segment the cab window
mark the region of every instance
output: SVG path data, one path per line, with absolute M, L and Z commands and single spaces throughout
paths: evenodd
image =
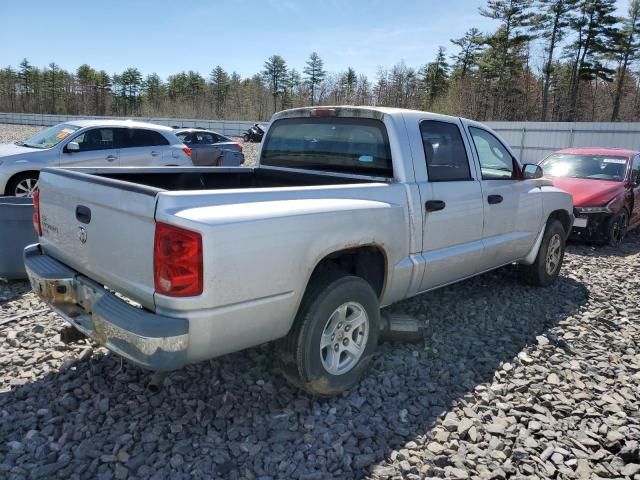
M 478 157 L 481 169 L 482 179 L 487 180 L 495 180 L 514 179 L 517 175 L 517 171 L 514 165 L 515 161 L 505 146 L 493 135 L 487 131 L 479 128 L 469 127 L 469 128 Z
M 420 128 L 427 167 L 429 181 L 435 182 L 440 181 L 461 181 L 472 180 L 469 164 L 463 140 L 458 126 L 452 123 L 426 120 L 420 123 Z

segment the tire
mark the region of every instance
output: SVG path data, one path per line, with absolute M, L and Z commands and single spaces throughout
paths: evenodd
M 313 280 L 305 293 L 292 328 L 286 337 L 278 341 L 276 347 L 284 375 L 292 384 L 310 394 L 318 396 L 333 396 L 351 388 L 357 384 L 367 367 L 377 346 L 380 327 L 380 316 L 378 298 L 369 283 L 359 277 L 338 274 Z
M 33 196 L 33 192 L 37 189 L 38 179 L 39 175 L 38 172 L 25 172 L 15 176 L 8 182 L 5 190 L 7 196 L 25 197 L 29 198 Z
M 612 247 L 619 247 L 624 240 L 628 227 L 629 216 L 626 209 L 623 208 L 608 221 L 606 241 L 603 243 Z
M 565 243 L 566 233 L 560 221 L 556 220 L 549 220 L 537 255 L 533 264 L 520 266 L 521 277 L 523 281 L 531 285 L 545 287 L 551 285 L 557 278 L 561 269 L 565 251 Z
M 243 138 L 242 136 L 244 142 L 249 142 L 250 138 L 248 134 L 244 133 L 246 134 L 243 134 Z

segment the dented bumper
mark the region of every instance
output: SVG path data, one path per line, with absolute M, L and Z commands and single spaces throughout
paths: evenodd
M 27 246 L 24 252 L 25 265 L 33 290 L 69 323 L 101 345 L 136 364 L 154 370 L 171 370 L 180 368 L 187 363 L 187 349 L 189 341 L 189 323 L 187 319 L 164 316 L 131 305 L 92 280 L 43 253 L 39 244 Z

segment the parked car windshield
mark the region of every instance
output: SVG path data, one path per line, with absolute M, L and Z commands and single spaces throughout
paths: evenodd
M 50 148 L 56 145 L 75 131 L 81 127 L 65 124 L 60 124 L 46 129 L 31 137 L 22 144 L 28 147 L 42 149 Z
M 277 120 L 269 131 L 262 150 L 261 165 L 326 171 L 367 175 L 382 177 L 393 177 L 392 163 L 389 144 L 385 126 L 381 121 L 373 119 L 353 118 L 319 117 L 321 118 L 296 118 Z
M 553 176 L 618 181 L 622 181 L 625 176 L 628 159 L 622 156 L 608 155 L 574 154 L 553 154 L 540 163 L 541 168 L 542 167 L 545 174 Z

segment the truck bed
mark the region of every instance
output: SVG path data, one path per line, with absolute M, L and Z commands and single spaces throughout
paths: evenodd
M 90 174 L 96 182 L 101 178 L 124 181 L 139 186 L 143 185 L 155 189 L 167 191 L 194 190 L 213 190 L 236 189 L 334 185 L 368 183 L 372 180 L 353 177 L 348 177 L 326 174 L 278 171 L 265 168 L 226 168 L 222 167 L 202 168 L 182 168 L 165 167 L 148 169 L 144 172 L 134 169 L 128 173 L 126 168 L 77 168 L 68 170 L 74 172 Z

